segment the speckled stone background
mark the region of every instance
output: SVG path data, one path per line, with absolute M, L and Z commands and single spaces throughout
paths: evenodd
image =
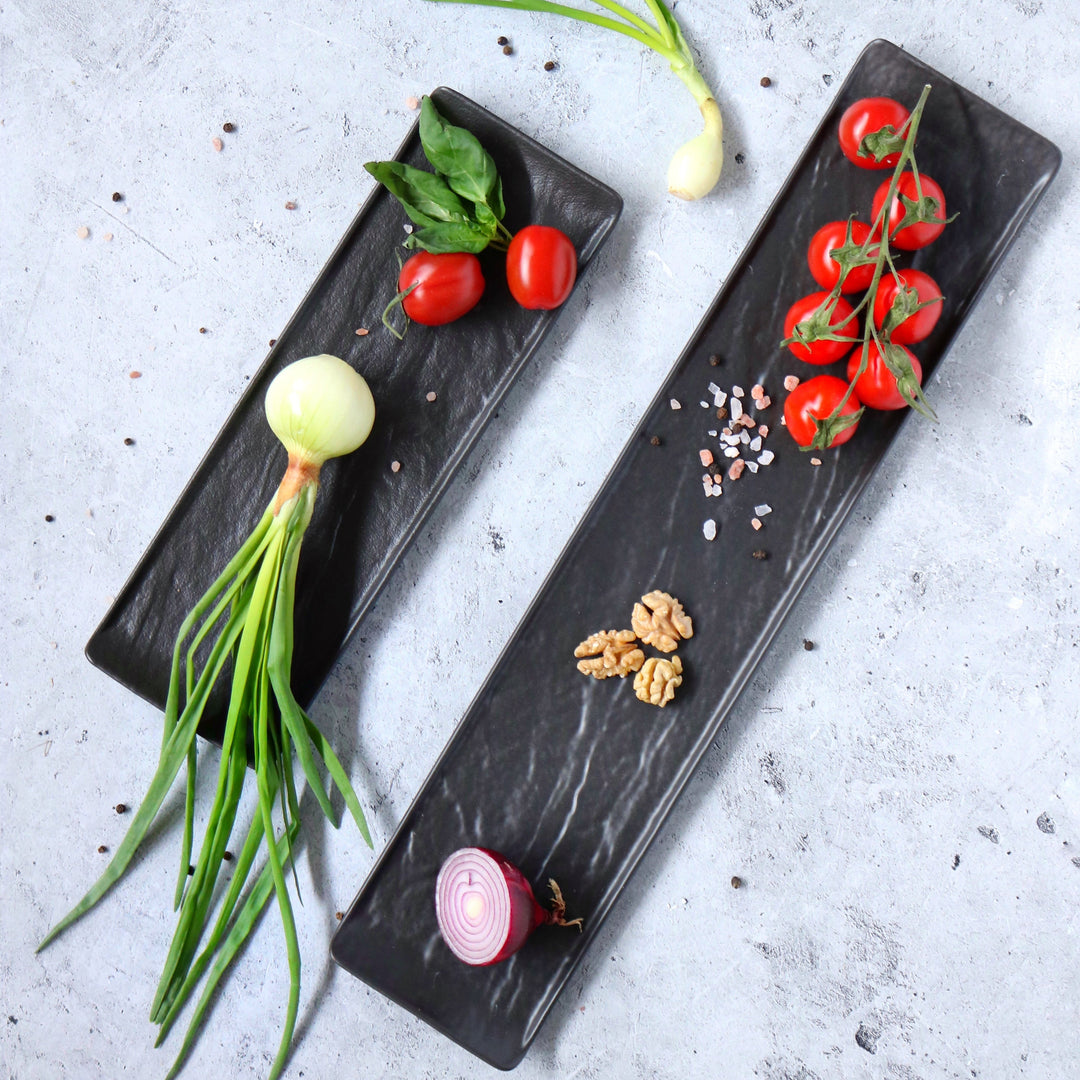
M 155 1052 L 147 1011 L 168 941 L 177 828 L 163 828 L 122 886 L 40 957 L 32 947 L 103 867 L 98 845 L 116 845 L 127 822 L 112 807 L 139 800 L 157 757 L 159 715 L 85 663 L 82 647 L 245 385 L 371 187 L 361 162 L 392 153 L 413 119 L 405 100 L 444 83 L 479 101 L 623 193 L 626 213 L 587 280 L 484 436 L 315 703 L 385 841 L 859 52 L 870 38 L 887 37 L 1058 143 L 1066 157 L 1059 176 L 930 386 L 941 425 L 909 424 L 517 1073 L 518 1077 L 720 1077 L 801 1080 L 1072 1077 L 1080 1060 L 1080 716 L 1077 445 L 1077 186 L 1080 11 L 1071 0 L 973 0 L 968 4 L 683 0 L 677 12 L 725 109 L 727 169 L 714 197 L 690 207 L 663 196 L 665 160 L 698 121 L 683 87 L 632 42 L 554 19 L 451 6 L 307 3 L 218 11 L 190 3 L 41 3 L 0 6 L 0 450 L 4 464 L 0 663 L 0 1060 L 4 1078 L 163 1076 L 177 1039 Z M 495 1072 L 332 965 L 325 947 L 373 859 L 349 825 L 336 833 L 312 817 L 299 867 L 304 987 L 289 1077 L 489 1077 Z M 264 1077 L 277 1041 L 288 981 L 277 924 L 268 917 L 220 997 L 186 1075 Z

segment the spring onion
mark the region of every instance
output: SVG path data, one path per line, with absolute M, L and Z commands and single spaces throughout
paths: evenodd
M 372 841 L 356 794 L 328 742 L 296 700 L 290 688 L 296 575 L 302 539 L 312 516 L 321 466 L 329 459 L 352 452 L 366 440 L 374 421 L 374 402 L 365 379 L 340 358 L 318 354 L 289 364 L 272 380 L 265 398 L 266 420 L 288 453 L 288 465 L 277 492 L 248 539 L 184 620 L 174 646 L 158 766 L 142 804 L 104 873 L 73 909 L 50 930 L 39 950 L 95 905 L 128 868 L 181 768 L 187 763 L 185 814 L 179 875 L 174 900 L 179 919 L 150 1014 L 161 1029 L 160 1043 L 201 981 L 203 989 L 170 1077 L 182 1067 L 217 985 L 273 893 L 276 897 L 286 939 L 290 989 L 283 1035 L 269 1075 L 275 1079 L 283 1068 L 296 1020 L 300 980 L 299 944 L 284 870 L 292 861 L 298 830 L 299 802 L 293 772 L 293 755 L 298 756 L 308 784 L 327 817 L 335 824 L 332 806 L 314 757 L 319 757 L 370 847 Z M 231 660 L 230 691 L 216 787 L 199 856 L 191 863 L 196 795 L 196 730 L 213 687 Z M 208 938 L 219 870 L 226 857 L 248 771 L 248 738 L 254 751 L 257 808 Z M 243 897 L 245 885 L 264 841 L 267 862 Z M 280 807 L 281 831 L 275 825 L 275 803 Z
M 538 903 L 528 880 L 519 869 L 498 853 L 484 848 L 468 847 L 456 851 L 446 859 L 437 877 L 435 901 L 437 922 L 443 939 L 454 955 L 467 964 L 478 966 L 490 965 L 506 959 L 520 948 L 533 931 L 542 925 L 581 926 L 582 919 L 565 920 L 566 909 L 559 886 L 552 880 L 548 881 L 555 900 L 547 910 Z
M 723 128 L 721 111 L 712 91 L 697 69 L 689 46 L 675 17 L 663 0 L 644 0 L 655 21 L 639 16 L 615 0 L 592 0 L 596 5 L 610 14 L 604 15 L 548 0 L 430 0 L 434 2 L 468 3 L 508 10 L 546 12 L 602 27 L 627 36 L 650 48 L 668 61 L 674 74 L 682 81 L 693 96 L 701 112 L 704 128 L 702 132 L 681 146 L 670 161 L 667 177 L 668 189 L 671 194 L 686 200 L 694 200 L 708 194 L 718 182 L 723 162 L 722 138 Z

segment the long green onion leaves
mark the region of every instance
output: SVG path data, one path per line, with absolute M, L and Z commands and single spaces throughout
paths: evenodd
M 178 923 L 151 1009 L 151 1019 L 160 1026 L 159 1046 L 196 988 L 203 987 L 170 1078 L 178 1072 L 191 1048 L 215 989 L 272 895 L 276 897 L 285 934 L 291 985 L 284 1028 L 269 1077 L 276 1078 L 283 1068 L 296 1020 L 300 980 L 300 953 L 286 875 L 299 829 L 299 804 L 293 771 L 294 754 L 299 760 L 308 785 L 328 818 L 336 824 L 316 758 L 321 761 L 370 847 L 371 839 L 357 796 L 326 739 L 296 701 L 290 689 L 295 584 L 302 539 L 312 516 L 321 465 L 328 459 L 352 452 L 367 438 L 374 420 L 374 402 L 365 380 L 341 359 L 323 354 L 292 363 L 276 376 L 266 394 L 266 419 L 289 453 L 288 467 L 276 495 L 247 540 L 183 622 L 174 646 L 159 763 L 146 795 L 105 872 L 80 901 L 46 936 L 39 950 L 97 903 L 128 867 L 182 767 L 187 766 L 185 817 L 175 901 Z M 214 685 L 231 661 L 228 707 L 215 792 L 199 854 L 192 866 L 195 804 L 195 733 Z M 236 821 L 247 776 L 251 740 L 258 806 L 211 929 L 215 890 Z M 268 861 L 245 892 L 252 869 L 265 842 Z
M 673 72 L 686 86 L 694 98 L 702 115 L 704 131 L 678 148 L 669 165 L 667 179 L 669 193 L 686 200 L 694 200 L 708 194 L 718 182 L 723 162 L 722 136 L 723 128 L 721 111 L 711 89 L 697 69 L 690 48 L 674 15 L 663 0 L 645 0 L 653 21 L 643 18 L 614 0 L 593 0 L 594 4 L 609 14 L 600 14 L 569 5 L 541 0 L 431 0 L 431 2 L 452 2 L 473 4 L 508 10 L 550 13 L 608 29 L 628 37 L 648 47 L 668 61 Z

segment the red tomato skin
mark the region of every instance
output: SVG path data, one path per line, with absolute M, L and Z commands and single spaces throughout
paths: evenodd
M 908 345 L 917 343 L 929 336 L 941 315 L 943 303 L 938 301 L 923 308 L 893 329 L 890 339 L 894 344 Z M 915 289 L 921 302 L 943 297 L 940 288 L 931 276 L 922 271 L 908 268 L 898 271 L 898 276 L 906 287 Z M 874 297 L 873 318 L 875 324 L 880 330 L 898 291 L 898 284 L 891 274 L 880 281 Z
M 908 403 L 899 392 L 895 377 L 886 365 L 876 344 L 872 340 L 869 345 L 867 367 L 855 383 L 855 392 L 864 406 L 879 410 L 895 410 L 908 407 Z M 860 349 L 854 351 L 848 359 L 847 376 L 849 382 L 855 380 L 862 354 Z M 922 367 L 916 356 L 902 345 L 920 386 L 922 385 Z
M 522 307 L 532 310 L 549 310 L 559 307 L 568 297 L 573 288 L 577 273 L 577 254 L 572 242 L 566 234 L 554 227 L 534 224 L 524 227 L 513 237 L 507 252 L 506 268 L 507 280 L 511 294 Z
M 900 193 L 913 200 L 918 197 L 914 174 L 906 171 L 899 177 L 897 192 L 889 209 L 888 226 L 890 241 L 893 246 L 901 250 L 911 251 L 926 247 L 940 236 L 945 227 L 946 209 L 944 193 L 940 185 L 926 174 L 920 173 L 920 183 L 923 195 L 934 198 L 938 203 L 938 209 L 935 215 L 936 223 L 918 222 L 905 227 L 894 234 L 894 230 L 904 216 L 904 207 L 899 198 Z M 885 181 L 878 187 L 872 202 L 871 219 L 876 225 L 887 195 L 890 181 Z
M 440 326 L 456 320 L 475 307 L 484 292 L 485 284 L 479 260 L 471 253 L 455 253 L 437 254 L 421 251 L 409 258 L 400 270 L 397 289 L 401 292 L 417 285 L 402 301 L 403 311 L 412 320 L 426 326 Z
M 848 389 L 848 382 L 834 375 L 819 375 L 801 383 L 787 395 L 784 405 L 784 420 L 788 431 L 800 446 L 809 446 L 817 432 L 812 418 L 825 419 L 830 415 Z M 852 438 L 858 426 L 858 422 L 835 435 L 829 447 L 839 446 Z M 846 416 L 858 411 L 861 406 L 857 391 L 853 391 L 841 414 Z
M 849 351 L 858 335 L 858 319 L 853 319 L 840 329 L 836 325 L 852 314 L 853 307 L 841 296 L 837 301 L 830 318 L 830 325 L 848 341 L 818 340 L 807 344 L 792 342 L 787 346 L 795 356 L 809 363 L 820 365 L 832 363 L 842 358 Z M 784 320 L 784 339 L 791 336 L 797 323 L 806 320 L 829 296 L 828 292 L 822 291 L 809 294 L 799 299 L 789 308 Z
M 823 290 L 831 291 L 840 279 L 840 266 L 829 254 L 830 250 L 844 246 L 848 225 L 847 221 L 834 221 L 823 226 L 815 232 L 808 247 L 807 260 L 811 274 Z M 874 271 L 874 265 L 855 266 L 846 276 L 841 292 L 845 293 L 865 291 L 870 285 Z M 851 224 L 851 238 L 853 243 L 861 245 L 870 235 L 871 227 L 863 221 L 853 220 Z M 870 254 L 876 253 L 872 247 Z
M 840 148 L 847 159 L 861 168 L 876 170 L 894 168 L 899 158 L 899 153 L 888 154 L 880 163 L 869 156 L 860 156 L 857 151 L 863 137 L 889 124 L 898 132 L 907 121 L 910 114 L 905 107 L 895 100 L 883 97 L 862 98 L 852 104 L 842 115 L 838 131 Z

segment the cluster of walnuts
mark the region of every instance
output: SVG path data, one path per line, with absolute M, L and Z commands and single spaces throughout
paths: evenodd
M 682 682 L 682 662 L 678 656 L 647 658 L 637 642 L 651 646 L 664 653 L 674 653 L 680 640 L 692 637 L 693 627 L 680 602 L 666 592 L 655 590 L 648 593 L 634 606 L 631 618 L 632 629 L 601 631 L 590 636 L 575 649 L 579 671 L 598 679 L 635 673 L 634 690 L 639 700 L 662 707 L 673 698 L 676 689 Z

